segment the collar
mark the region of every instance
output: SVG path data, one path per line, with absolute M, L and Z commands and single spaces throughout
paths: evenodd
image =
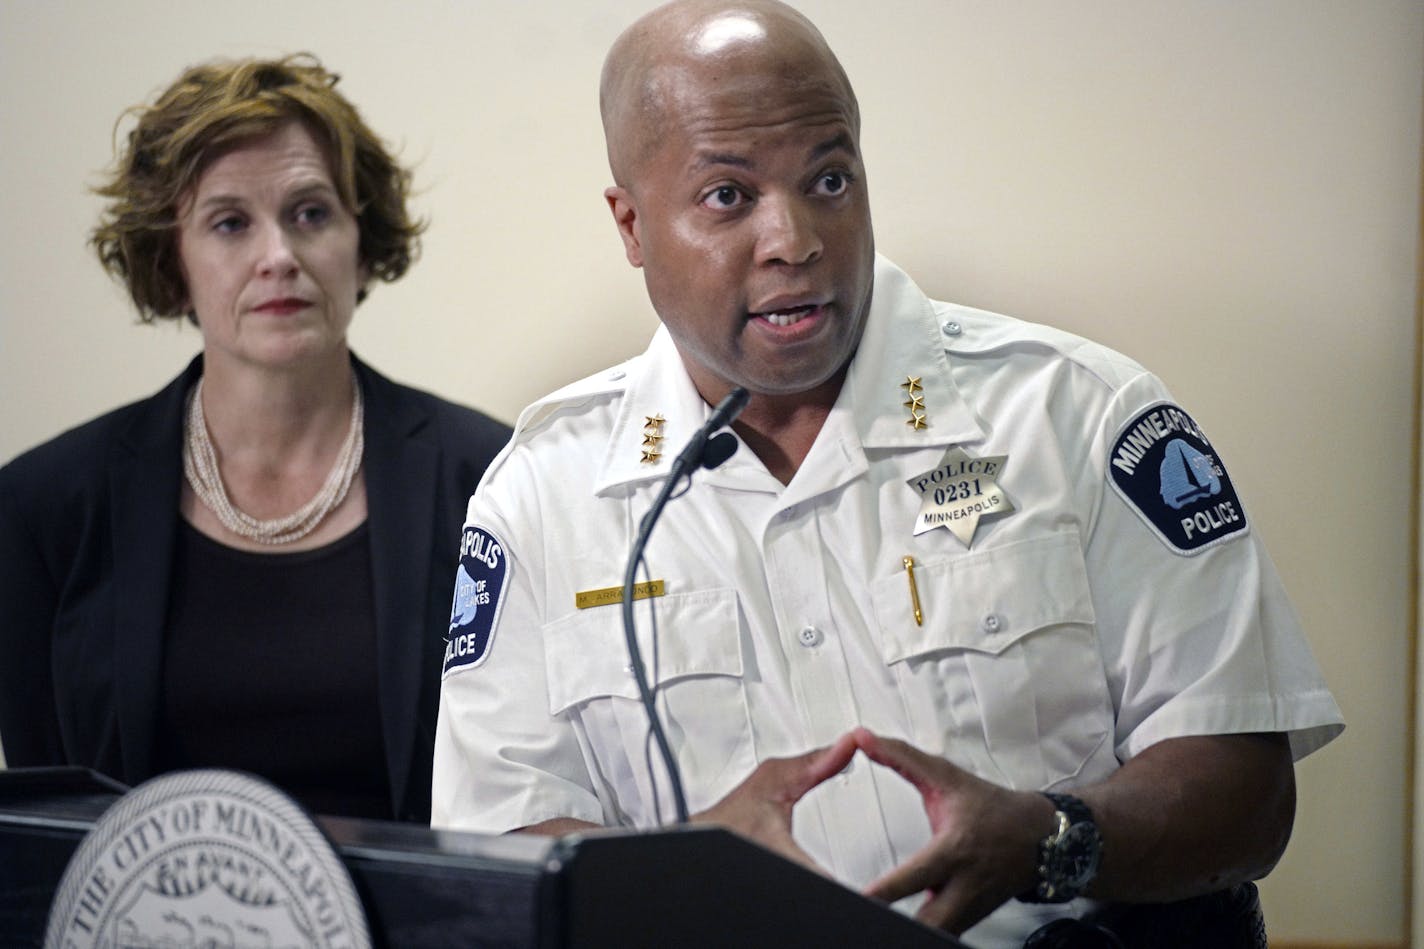
M 859 347 L 851 363 L 835 410 L 849 412 L 850 423 L 865 448 L 908 448 L 943 447 L 981 439 L 985 434 L 952 380 L 943 331 L 933 303 L 907 274 L 877 253 L 871 307 Z M 902 403 L 910 400 L 903 384 L 910 379 L 918 380 L 926 424 L 918 430 L 907 424 L 912 411 Z
M 684 366 L 680 354 L 666 328 L 660 324 L 649 347 L 629 374 L 629 382 L 619 406 L 594 491 L 597 496 L 616 486 L 664 478 L 673 460 L 710 414 L 711 408 L 696 389 Z M 644 448 L 658 452 L 656 459 L 650 462 L 642 461 Z
M 863 336 L 848 370 L 845 384 L 817 441 L 833 438 L 844 441 L 852 438 L 865 448 L 917 449 L 977 441 L 985 434 L 952 381 L 942 328 L 933 304 L 904 272 L 877 253 L 871 304 Z M 659 326 L 647 351 L 630 368 L 628 385 L 620 402 L 594 489 L 599 496 L 616 487 L 665 477 L 672 460 L 712 412 L 691 381 L 667 328 Z M 916 378 L 927 424 L 918 430 L 909 425 L 908 390 L 900 385 Z M 730 478 L 747 475 L 743 468 L 766 472 L 747 452 L 739 452 L 717 472 Z M 659 450 L 659 457 L 649 464 L 640 460 L 648 432 L 661 437 L 650 446 Z

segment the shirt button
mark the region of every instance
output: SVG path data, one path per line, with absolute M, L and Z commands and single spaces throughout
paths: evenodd
M 982 628 L 985 633 L 992 635 L 1001 631 L 1004 624 L 998 613 L 989 613 L 982 620 Z
M 817 646 L 822 642 L 823 636 L 820 630 L 813 626 L 808 625 L 802 628 L 798 634 L 798 639 L 802 645 L 809 648 Z
M 956 337 L 962 334 L 962 325 L 957 321 L 949 320 L 942 323 L 942 330 L 945 336 Z
M 613 381 L 617 381 L 622 379 L 626 376 L 626 372 L 620 369 L 613 369 L 608 372 L 608 378 Z

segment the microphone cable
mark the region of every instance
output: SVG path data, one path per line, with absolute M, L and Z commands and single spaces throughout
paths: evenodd
M 641 522 L 629 555 L 623 586 L 622 613 L 625 636 L 630 663 L 653 738 L 666 769 L 674 801 L 677 823 L 687 823 L 688 813 L 680 772 L 658 715 L 637 640 L 633 608 L 637 572 L 652 530 L 681 480 L 686 477 L 690 488 L 692 474 L 700 468 L 714 468 L 726 461 L 737 449 L 736 437 L 729 432 L 713 435 L 717 430 L 730 425 L 747 403 L 749 395 L 746 389 L 736 386 L 715 408 L 674 461 L 659 493 Z M 652 784 L 656 798 L 656 780 Z

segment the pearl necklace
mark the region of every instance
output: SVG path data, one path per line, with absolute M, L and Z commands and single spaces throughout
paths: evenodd
M 290 543 L 304 537 L 318 526 L 324 518 L 344 500 L 360 467 L 364 448 L 363 402 L 359 382 L 353 379 L 353 400 L 350 428 L 334 465 L 317 494 L 301 508 L 292 514 L 268 520 L 257 519 L 237 509 L 227 495 L 203 413 L 201 396 L 202 380 L 201 376 L 191 393 L 186 417 L 183 462 L 186 479 L 197 497 L 230 532 L 259 543 L 274 545 Z

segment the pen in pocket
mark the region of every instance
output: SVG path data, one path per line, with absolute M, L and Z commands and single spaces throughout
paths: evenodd
M 922 626 L 923 616 L 914 571 L 915 564 L 913 556 L 907 555 L 902 558 L 907 573 L 911 603 L 916 624 Z

